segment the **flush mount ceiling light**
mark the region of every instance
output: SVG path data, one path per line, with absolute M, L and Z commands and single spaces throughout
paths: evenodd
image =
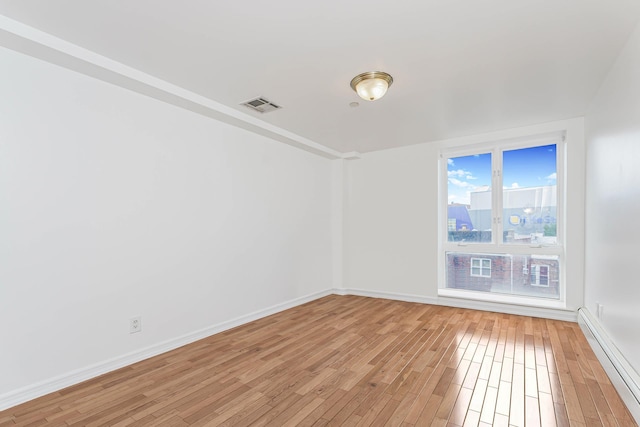
M 351 88 L 363 99 L 370 101 L 374 101 L 383 97 L 393 82 L 392 76 L 387 73 L 378 71 L 371 72 L 362 73 L 353 78 L 350 83 Z

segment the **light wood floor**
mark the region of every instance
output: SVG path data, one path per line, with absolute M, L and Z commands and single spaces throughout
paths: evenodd
M 332 425 L 473 426 L 636 425 L 589 347 L 577 324 L 509 315 L 352 296 L 330 296 L 211 337 L 148 360 L 1 412 L 0 426 L 26 425 L 117 426 L 153 425 L 172 426 L 195 425 L 315 426 Z

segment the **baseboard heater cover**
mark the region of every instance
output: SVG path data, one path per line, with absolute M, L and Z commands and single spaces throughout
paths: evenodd
M 625 403 L 638 424 L 640 424 L 640 377 L 637 373 L 613 343 L 606 331 L 601 327 L 598 320 L 596 320 L 586 308 L 583 307 L 578 310 L 578 322 L 594 352 L 609 376 L 613 384 Z

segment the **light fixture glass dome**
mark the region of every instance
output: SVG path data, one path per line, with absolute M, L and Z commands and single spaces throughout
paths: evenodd
M 393 78 L 388 74 L 384 72 L 374 71 L 376 72 L 367 72 L 360 74 L 352 79 L 350 85 L 355 92 L 363 99 L 370 101 L 374 101 L 384 96 L 393 82 Z

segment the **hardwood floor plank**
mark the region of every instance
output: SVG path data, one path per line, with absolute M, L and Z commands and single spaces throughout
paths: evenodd
M 272 408 L 267 403 L 266 397 L 265 399 L 260 399 L 252 403 L 247 404 L 239 411 L 229 418 L 216 425 L 225 426 L 249 425 L 259 418 Z
M 539 390 L 538 386 L 537 377 L 537 373 L 536 369 L 525 368 L 525 395 L 530 397 L 537 398 Z
M 500 380 L 504 382 L 512 383 L 514 362 L 512 358 L 505 357 L 503 360 L 502 364 L 502 368 Z
M 463 309 L 353 296 L 329 296 L 215 335 L 180 348 L 0 412 L 0 427 L 29 426 L 153 426 L 249 426 L 438 426 L 539 426 L 637 425 L 610 382 L 577 324 Z
M 462 387 L 459 392 L 456 400 L 450 415 L 447 420 L 452 423 L 459 426 L 463 425 L 468 411 L 473 392 L 473 389 L 466 388 Z
M 511 390 L 511 404 L 509 414 L 509 424 L 518 427 L 525 425 L 525 368 L 523 364 L 519 363 L 514 363 L 513 374 L 513 378 Z
M 389 401 L 393 399 L 391 396 L 383 392 L 382 394 L 375 404 L 368 407 L 361 416 L 360 420 L 357 425 L 360 426 L 369 426 L 377 419 L 379 415 L 386 406 Z
M 222 408 L 215 411 L 218 415 L 218 416 L 212 419 L 208 424 L 215 423 L 215 425 L 220 425 L 235 417 L 251 408 L 266 406 L 269 402 L 268 398 L 259 393 L 253 393 L 240 399 L 236 399 L 233 405 L 229 406 L 223 410 Z
M 9 414 L 6 415 L 0 418 L 0 427 L 12 426 L 15 425 L 14 418 L 14 416 Z
M 306 412 L 307 414 L 311 412 L 320 405 L 324 401 L 311 394 L 301 396 L 294 393 L 295 398 L 288 402 L 283 401 L 280 405 L 282 409 L 278 415 L 277 415 L 270 421 L 263 425 L 271 427 L 280 427 L 291 422 L 293 419 L 297 418 L 304 419 L 302 415 Z
M 475 427 L 479 425 L 480 415 L 480 413 L 475 411 L 469 411 L 466 416 L 465 420 L 464 421 L 463 427 Z
M 418 426 L 424 426 L 429 425 L 432 423 L 438 409 L 442 403 L 443 397 L 434 394 L 430 396 L 430 397 L 424 406 L 419 408 L 419 412 L 418 417 L 412 424 Z
M 554 402 L 554 408 L 556 419 L 557 425 L 560 426 L 568 426 L 571 424 L 569 420 L 567 411 L 566 410 L 566 406 L 563 404 Z
M 575 386 L 576 391 L 581 408 L 582 414 L 585 418 L 599 419 L 597 408 L 592 398 L 588 388 L 585 383 L 576 383 Z
M 563 385 L 563 394 L 565 401 L 565 406 L 569 420 L 572 422 L 585 424 L 585 417 L 580 404 L 579 398 L 574 385 L 572 384 Z
M 494 422 L 492 425 L 496 427 L 509 427 L 509 420 L 508 416 L 500 414 L 496 414 L 495 419 L 494 417 Z
M 557 425 L 552 396 L 548 393 L 541 392 L 538 399 L 540 412 L 540 422 L 541 426 L 547 427 L 553 427 Z
M 502 368 L 502 359 L 499 361 L 495 360 L 492 363 L 491 371 L 489 377 L 488 386 L 498 388 L 500 381 L 501 374 Z
M 551 394 L 552 393 L 550 381 L 549 373 L 545 365 L 536 365 L 536 379 L 537 387 L 539 392 Z
M 492 425 L 496 411 L 496 406 L 498 395 L 498 388 L 492 387 L 488 387 L 485 396 L 480 417 L 480 421 Z
M 417 397 L 411 394 L 406 396 L 401 400 L 393 413 L 385 425 L 391 427 L 400 426 L 404 421 L 410 409 L 416 398 Z M 397 400 L 397 396 L 390 392 L 391 399 Z
M 493 364 L 493 356 L 491 355 L 486 354 L 483 358 L 480 369 L 478 377 L 478 379 L 487 380 L 489 380 L 490 375 Z M 487 349 L 484 350 L 488 350 L 488 347 Z
M 399 405 L 399 401 L 394 399 L 390 399 L 379 413 L 373 421 L 369 425 L 373 427 L 380 427 L 385 425 L 389 420 Z
M 442 401 L 435 415 L 437 419 L 448 420 L 452 412 L 459 393 L 462 387 L 458 384 L 451 383 L 450 385 L 442 397 Z
M 488 385 L 488 381 L 479 378 L 475 386 L 472 390 L 473 392 L 471 400 L 469 405 L 469 409 L 476 412 L 481 413 L 487 390 Z
M 540 409 L 539 404 L 539 400 L 535 397 L 525 396 L 525 423 L 527 427 L 537 427 L 541 426 Z
M 346 393 L 343 389 L 337 389 L 326 399 L 320 399 L 324 400 L 306 417 L 301 421 L 299 425 L 304 426 L 309 426 L 313 425 L 319 421 L 322 417 L 324 413 L 328 411 L 337 401 L 341 400 Z
M 301 422 L 303 420 L 324 402 L 324 400 L 316 397 L 314 397 L 312 401 L 311 401 L 305 406 L 299 410 L 282 424 L 282 427 L 291 427 L 299 425 Z

